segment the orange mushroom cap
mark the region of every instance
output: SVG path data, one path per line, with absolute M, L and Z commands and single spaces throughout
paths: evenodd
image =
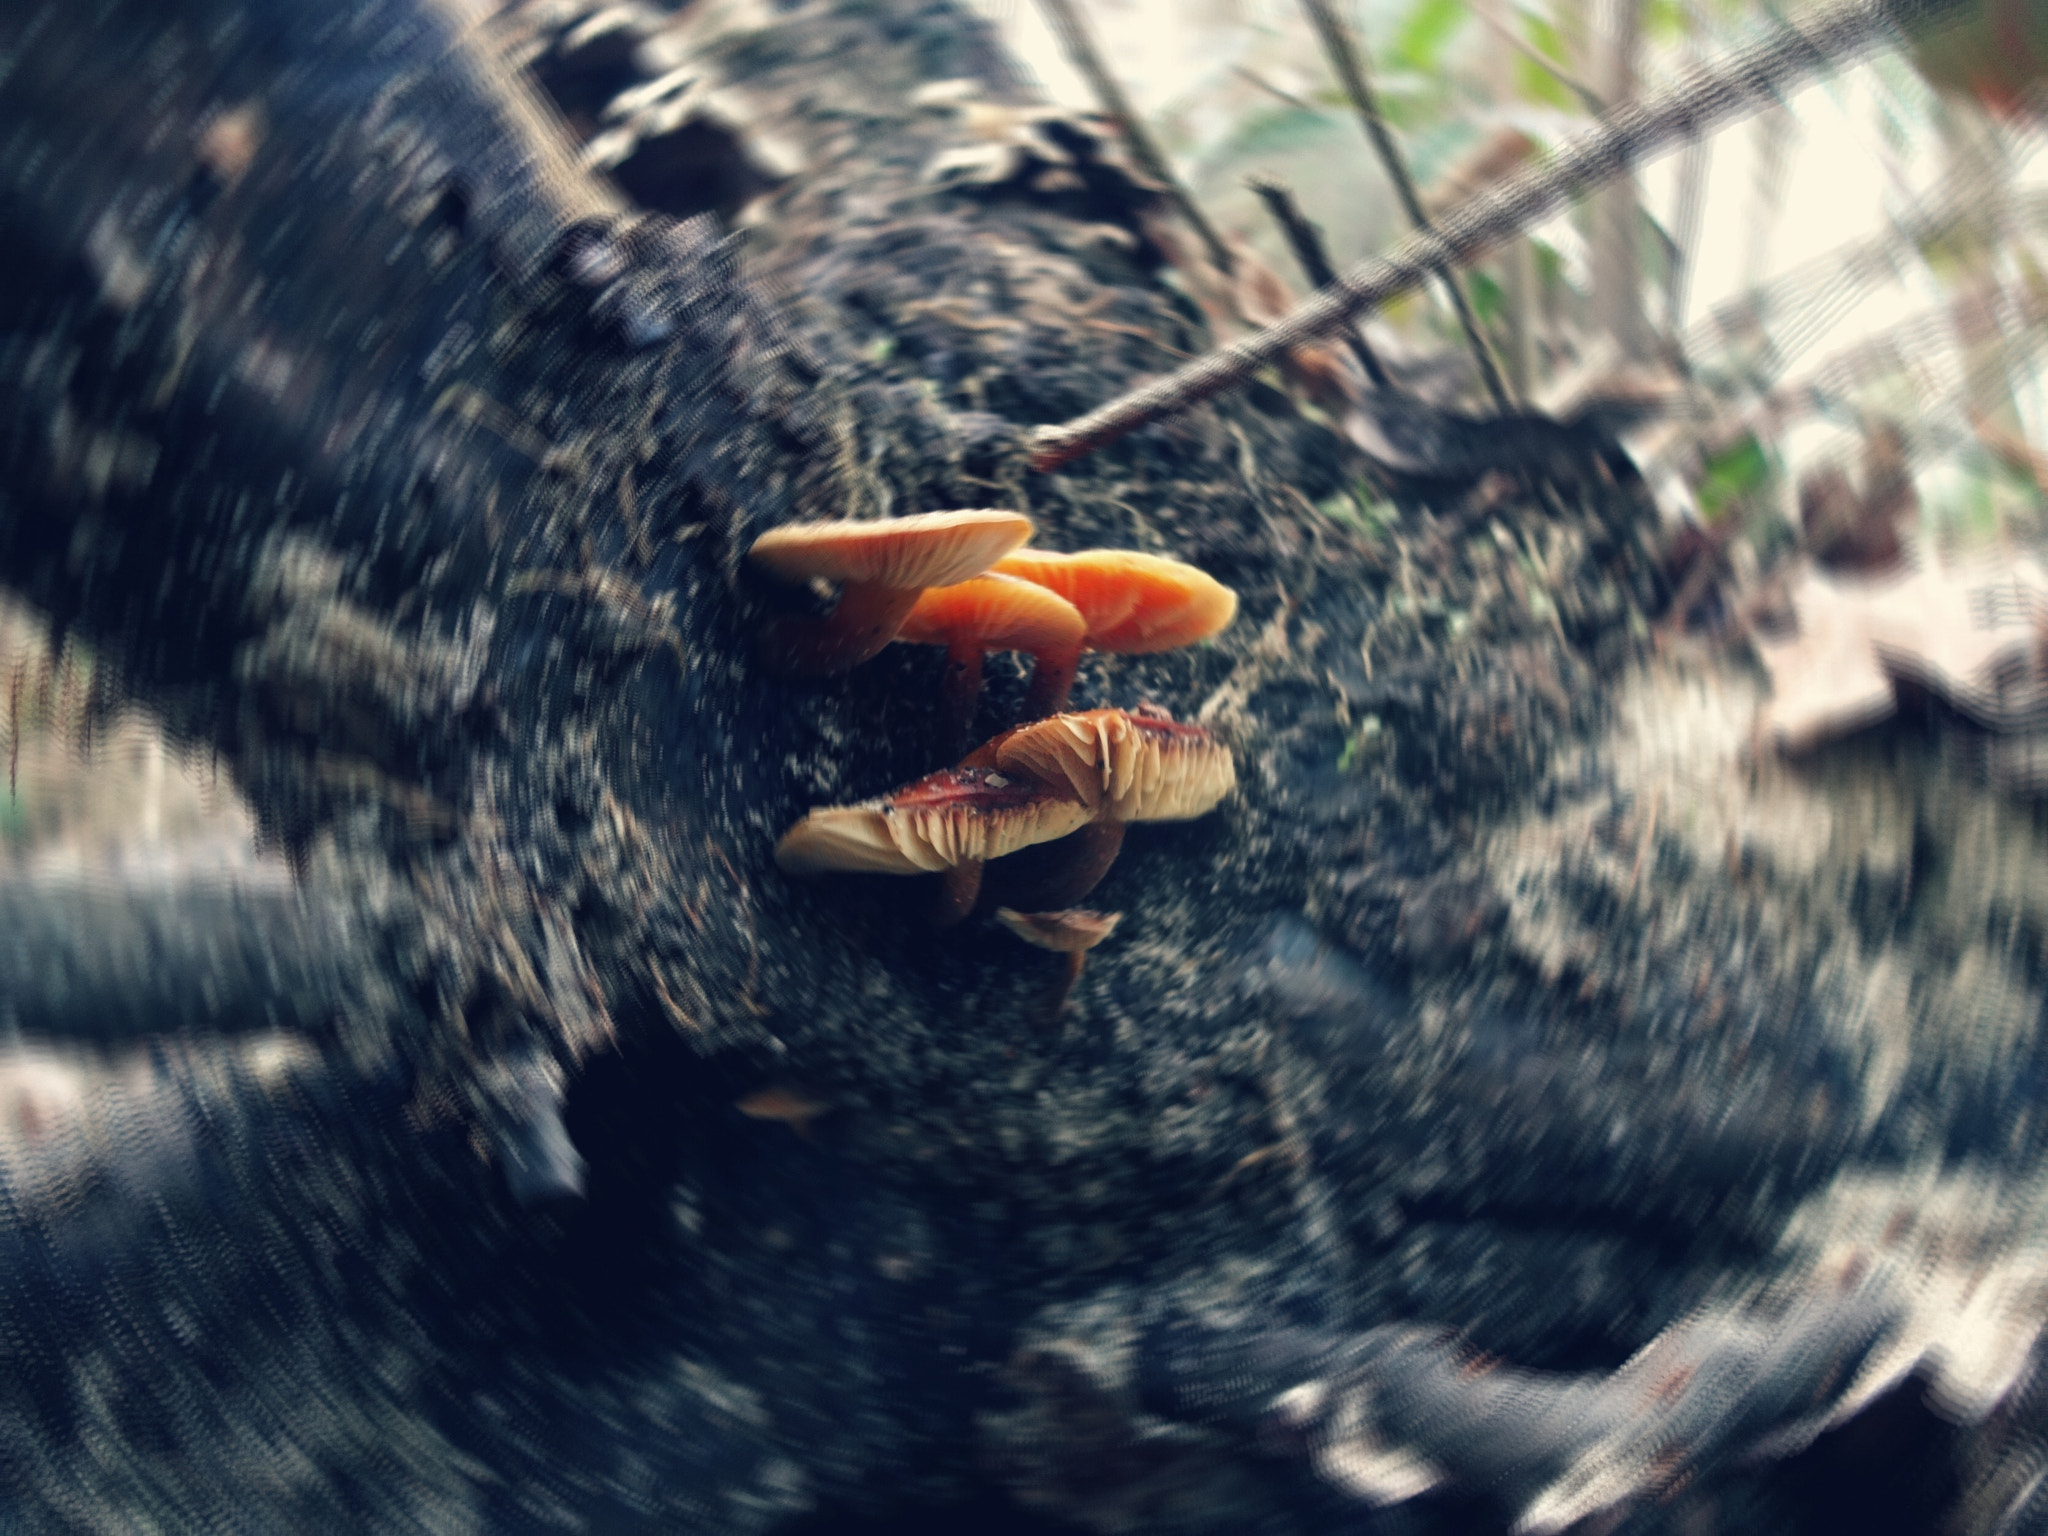
M 1136 654 L 1172 649 L 1215 634 L 1232 622 L 1237 608 L 1237 594 L 1201 570 L 1182 561 L 1133 551 L 1091 550 L 1068 554 L 1021 550 L 1004 556 L 994 564 L 995 572 L 1046 587 L 1072 603 L 1087 623 L 1086 644 L 1094 649 Z
M 979 574 L 1032 537 L 1033 525 L 1024 515 L 1000 510 L 966 510 L 917 514 L 875 521 L 841 521 L 787 524 L 762 534 L 750 549 L 749 558 L 780 579 L 796 583 L 814 578 L 908 590 L 953 584 Z
M 815 808 L 785 834 L 776 847 L 776 862 L 786 873 L 804 875 L 840 871 L 911 875 L 938 872 L 994 858 L 1075 832 L 1090 820 L 1090 811 L 1060 787 L 982 767 L 943 770 L 863 805 Z
M 1036 652 L 1051 647 L 1081 644 L 1087 623 L 1075 606 L 1047 587 L 1002 575 L 986 574 L 950 585 L 925 589 L 905 619 L 896 639 L 903 642 L 948 645 L 971 644 L 983 650 L 1022 650 Z
M 1032 523 L 1020 514 L 998 511 L 961 511 L 912 515 L 883 521 L 792 524 L 762 534 L 749 551 L 750 561 L 791 584 L 817 578 L 840 583 L 840 599 L 831 614 L 818 618 L 782 616 L 771 623 L 762 641 L 762 655 L 771 665 L 786 672 L 813 674 L 843 670 L 873 657 L 894 638 L 923 588 L 956 583 L 977 575 L 1032 535 Z

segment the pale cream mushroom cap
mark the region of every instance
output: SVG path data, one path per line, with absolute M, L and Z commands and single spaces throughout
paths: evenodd
M 910 875 L 943 871 L 971 862 L 990 860 L 1077 831 L 1091 819 L 1089 808 L 1048 785 L 986 768 L 959 768 L 931 775 L 880 799 L 855 806 L 815 808 L 786 833 L 776 847 L 776 862 L 787 874 L 807 875 L 838 871 Z
M 1020 939 L 1035 946 L 1061 953 L 1076 954 L 1092 949 L 1109 937 L 1120 923 L 1123 914 L 1080 909 L 1026 913 L 1002 906 L 995 911 L 996 919 Z
M 905 590 L 950 585 L 978 575 L 1031 538 L 1034 524 L 1022 514 L 997 510 L 967 510 L 915 514 L 887 519 L 786 524 L 761 535 L 750 549 L 749 558 L 783 581 L 797 583 L 815 578 Z
M 997 768 L 1067 786 L 1093 810 L 1119 821 L 1161 821 L 1190 819 L 1207 813 L 1235 788 L 1234 760 L 1229 747 L 1203 728 L 1174 721 L 1161 712 L 1101 709 L 1054 715 L 1006 734 L 968 760 L 972 763 L 986 758 Z

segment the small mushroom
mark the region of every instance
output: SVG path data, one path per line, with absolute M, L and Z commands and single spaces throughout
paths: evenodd
M 813 1122 L 830 1112 L 831 1106 L 813 1099 L 801 1090 L 787 1084 L 769 1084 L 734 1101 L 733 1108 L 750 1119 L 783 1123 L 805 1140 L 813 1139 Z
M 1101 880 L 1119 852 L 1125 826 L 1131 822 L 1193 819 L 1213 809 L 1235 786 L 1234 760 L 1228 746 L 1202 727 L 1176 721 L 1154 705 L 1131 710 L 1105 709 L 1055 715 L 1005 733 L 971 754 L 963 766 L 989 768 L 1068 791 L 1087 809 L 1091 822 L 1055 875 L 1050 892 L 1064 904 L 1079 900 Z M 1047 889 L 1033 893 L 1046 901 Z
M 873 801 L 851 806 L 814 808 L 779 840 L 774 857 L 783 871 L 800 876 L 840 871 L 907 875 L 942 873 L 944 890 L 933 920 L 942 926 L 964 919 L 978 898 L 983 862 L 1032 845 L 1064 837 L 1088 824 L 1092 814 L 1060 784 L 1010 775 L 990 767 L 964 767 L 936 773 Z
M 838 583 L 841 592 L 833 612 L 822 617 L 779 616 L 762 641 L 762 655 L 772 666 L 791 674 L 812 675 L 844 670 L 871 658 L 893 639 L 924 588 L 960 583 L 987 570 L 995 561 L 1024 543 L 1034 530 L 1029 519 L 1017 513 L 991 510 L 925 513 L 884 520 L 790 524 L 765 532 L 752 546 L 748 558 L 768 574 L 792 585 L 818 580 Z
M 1019 550 L 995 563 L 996 573 L 1028 581 L 1060 594 L 1080 612 L 1088 627 L 1081 645 L 1041 654 L 1025 706 L 1026 717 L 1035 719 L 1060 709 L 1066 701 L 1082 648 L 1138 655 L 1171 649 L 1217 634 L 1233 620 L 1237 609 L 1236 593 L 1197 568 L 1178 560 L 1131 551 L 1092 550 L 1069 554 Z
M 1076 655 L 1088 627 L 1076 607 L 1047 587 L 1001 575 L 990 574 L 923 592 L 904 620 L 896 638 L 902 642 L 946 645 L 949 662 L 941 696 L 947 732 L 957 752 L 971 724 L 981 685 L 984 651 L 1016 649 L 1031 652 L 1041 670 L 1049 664 L 1046 657 Z
M 1026 943 L 1066 955 L 1067 963 L 1062 979 L 1054 993 L 1048 1013 L 1057 1018 L 1084 968 L 1086 953 L 1109 937 L 1121 921 L 1122 914 L 1078 909 L 1025 913 L 1003 906 L 994 913 L 998 921 Z

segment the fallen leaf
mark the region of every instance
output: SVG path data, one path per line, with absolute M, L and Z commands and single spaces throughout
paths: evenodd
M 2047 685 L 2031 662 L 2040 645 L 2043 618 L 2048 616 L 2048 575 L 2029 557 L 1925 566 L 1889 576 L 1852 578 L 1805 567 L 1788 593 L 1798 632 L 1788 640 L 1756 639 L 1757 651 L 1772 680 L 1774 697 L 1764 709 L 1763 727 L 1788 753 L 1798 753 L 1886 718 L 1897 708 L 1895 682 L 1903 677 L 1927 689 L 1994 731 L 2016 729 L 2040 711 Z

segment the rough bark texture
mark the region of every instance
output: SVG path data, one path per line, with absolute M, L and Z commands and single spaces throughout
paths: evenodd
M 77 1201 L 26 1198 L 35 1158 L 1 1166 L 29 1262 L 1 1270 L 0 1510 L 32 1529 L 775 1530 L 817 1506 L 901 1510 L 990 1489 L 1097 1530 L 1448 1530 L 1571 1518 L 1693 1482 L 1631 1529 L 1815 1530 L 1851 1476 L 1727 1467 L 1762 1442 L 1787 1450 L 1935 1326 L 1913 1311 L 1914 1225 L 1856 1236 L 1915 1147 L 2032 1167 L 2039 983 L 2017 944 L 1924 894 L 1973 836 L 2017 859 L 2041 833 L 1984 796 L 1950 797 L 1905 738 L 1810 781 L 1766 775 L 1763 805 L 1867 806 L 1881 836 L 1772 841 L 1716 796 L 1740 769 L 1740 684 L 1713 670 L 1700 699 L 1641 668 L 1660 593 L 1646 505 L 1592 457 L 1553 513 L 1460 496 L 1381 528 L 1333 515 L 1362 465 L 1275 386 L 1212 402 L 1050 476 L 1025 470 L 1023 429 L 1072 416 L 1210 341 L 1138 217 L 1145 197 L 1078 124 L 1052 127 L 1076 174 L 941 186 L 927 168 L 971 137 L 959 110 L 914 105 L 918 86 L 955 78 L 991 107 L 1025 104 L 982 28 L 936 2 L 693 8 L 663 41 L 719 96 L 688 153 L 655 124 L 619 179 L 674 217 L 644 216 L 573 172 L 499 49 L 520 46 L 584 130 L 633 70 L 538 29 L 480 32 L 454 4 L 131 3 L 1 17 L 0 578 L 105 649 L 179 733 L 216 741 L 310 893 L 349 912 L 327 963 L 355 973 L 289 1070 L 219 1067 L 222 1113 L 160 1052 L 125 1100 L 186 1134 L 175 1157 L 78 1154 L 109 1190 L 84 1246 Z M 1026 509 L 1048 548 L 1119 544 L 1193 559 L 1241 592 L 1238 624 L 1210 647 L 1084 664 L 1075 705 L 1159 703 L 1231 740 L 1242 791 L 1203 822 L 1135 831 L 1096 903 L 1127 915 L 1049 1029 L 1042 1002 L 1059 962 L 984 924 L 934 937 L 900 882 L 792 884 L 772 867 L 773 839 L 808 806 L 869 795 L 938 767 L 940 653 L 902 646 L 844 677 L 791 685 L 754 666 L 745 548 L 776 521 L 965 506 Z M 563 1083 L 587 1198 L 522 1207 L 512 1187 Z M 1906 1196 L 1935 1249 L 1998 1202 L 1955 1180 Z M 761 171 L 782 175 L 738 252 L 704 214 Z M 827 1108 L 807 1135 L 733 1107 L 766 1082 Z M 993 665 L 979 725 L 1005 724 L 1024 679 Z M 1880 1030 L 1857 975 L 1911 977 Z M 1977 913 L 2037 933 L 2045 897 L 2014 881 L 2019 906 Z M 49 1032 L 70 1033 L 57 994 L 20 985 Z M 1837 1216 L 1844 1169 L 1880 1191 Z M 1942 1041 L 1939 1070 L 1900 1042 Z
M 79 876 L 51 876 L 9 883 L 0 895 L 0 991 L 9 1015 L 4 1026 L 57 1040 L 107 1042 L 271 1029 L 321 1036 L 358 986 L 384 983 L 378 973 L 351 973 L 343 963 L 355 957 L 351 913 L 340 904 L 306 900 L 282 879 L 238 881 L 168 872 L 162 879 L 140 878 L 116 889 Z

